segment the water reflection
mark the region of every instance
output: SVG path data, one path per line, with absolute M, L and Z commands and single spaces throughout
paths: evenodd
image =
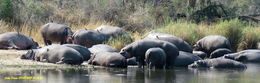
M 246 83 L 252 83 L 260 81 L 260 64 L 247 64 L 248 68 L 246 70 L 230 69 L 194 69 L 180 68 L 176 68 L 173 70 L 156 70 L 140 69 L 136 67 L 128 67 L 127 69 L 107 68 L 80 68 L 60 69 L 30 69 L 8 68 L 0 69 L 0 73 L 1 77 L 0 79 L 0 83 L 18 83 L 16 82 L 23 83 Z M 42 77 L 42 79 L 17 79 L 13 80 L 5 79 L 5 77 Z

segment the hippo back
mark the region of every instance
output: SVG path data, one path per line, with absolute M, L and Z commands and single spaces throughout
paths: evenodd
M 173 66 L 180 67 L 186 67 L 196 61 L 201 60 L 203 60 L 198 56 L 188 52 L 179 51 L 179 55 L 176 59 L 175 61 L 175 65 Z
M 38 43 L 33 41 L 32 39 L 26 36 L 21 33 L 13 32 L 9 32 L 1 34 L 0 35 L 0 44 L 1 44 L 0 48 L 2 48 L 3 46 L 4 49 L 8 48 L 23 49 L 21 50 L 26 49 L 36 49 L 38 47 Z
M 154 39 L 167 41 L 177 46 L 180 51 L 183 51 L 192 53 L 192 48 L 191 47 L 187 42 L 180 38 L 173 35 L 161 33 L 150 33 L 143 39 Z

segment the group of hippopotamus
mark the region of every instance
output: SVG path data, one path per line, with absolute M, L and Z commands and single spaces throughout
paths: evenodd
M 27 37 L 21 33 L 13 32 L 9 32 L 0 34 L 0 49 L 16 49 L 21 50 L 30 49 L 26 54 L 21 55 L 21 59 L 29 59 L 37 61 L 53 63 L 59 64 L 63 64 L 80 65 L 85 61 L 91 65 L 96 65 L 110 67 L 120 67 L 125 68 L 129 65 L 138 65 L 138 67 L 142 68 L 146 65 L 150 69 L 171 69 L 175 67 L 181 67 L 198 68 L 202 67 L 209 68 L 246 68 L 246 65 L 242 62 L 260 62 L 260 50 L 256 50 L 251 49 L 233 53 L 231 45 L 229 41 L 225 37 L 218 35 L 210 35 L 203 38 L 196 42 L 196 43 L 193 47 L 188 43 L 182 39 L 173 35 L 169 34 L 159 33 L 150 33 L 140 40 L 137 40 L 129 44 L 124 47 L 119 51 L 112 47 L 103 43 L 108 40 L 119 36 L 131 39 L 130 35 L 123 29 L 118 27 L 112 26 L 103 25 L 95 29 L 81 29 L 73 32 L 70 27 L 62 24 L 52 23 L 47 23 L 41 27 L 40 31 L 43 39 L 46 46 L 39 48 L 38 43 Z M 54 44 L 53 43 L 58 41 L 61 45 Z

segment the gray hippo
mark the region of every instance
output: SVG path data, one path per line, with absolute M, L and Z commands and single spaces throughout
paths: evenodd
M 41 34 L 43 38 L 45 45 L 51 45 L 53 41 L 54 42 L 60 42 L 60 44 L 71 43 L 72 39 L 71 41 L 71 35 L 72 37 L 73 33 L 70 27 L 69 27 L 65 25 L 54 23 L 48 23 L 44 25 L 40 28 Z
M 192 53 L 192 48 L 187 42 L 180 38 L 173 35 L 161 33 L 150 33 L 143 39 L 154 39 L 167 41 L 175 45 L 176 45 L 176 48 L 177 46 L 179 50 L 182 51 L 188 52 Z
M 188 66 L 190 68 L 240 68 L 245 69 L 246 67 L 246 65 L 237 61 L 228 59 L 220 58 L 213 58 L 215 59 L 210 59 L 200 60 L 196 61 Z
M 196 61 L 201 60 L 202 60 L 200 57 L 191 53 L 182 51 L 179 51 L 179 56 L 176 57 L 178 58 L 176 58 L 174 66 L 177 67 L 188 67 L 188 65 L 189 65 Z
M 42 47 L 44 48 L 30 50 L 25 54 L 21 55 L 20 59 L 31 59 L 37 61 L 53 63 L 60 64 L 64 64 L 79 65 L 83 63 L 84 59 L 80 53 L 76 50 L 72 48 L 66 46 L 58 45 L 49 45 L 51 46 Z
M 250 49 L 252 50 L 245 50 L 235 53 L 228 54 L 224 55 L 224 58 L 226 58 L 238 61 L 245 62 L 258 62 L 256 63 L 260 62 L 260 50 L 256 50 Z
M 91 53 L 104 52 L 117 52 L 117 50 L 111 46 L 104 44 L 96 44 L 98 45 L 94 45 L 90 48 L 89 49 Z
M 32 49 L 36 49 L 38 47 L 38 43 L 34 41 L 32 41 L 34 40 L 26 36 L 21 33 L 13 32 L 6 32 L 8 33 L 4 33 L 0 34 L 0 49 L 16 49 L 21 50 Z
M 80 45 L 72 44 L 63 44 L 63 46 L 69 47 L 75 49 L 76 50 L 83 56 L 84 60 L 84 61 L 88 61 L 90 59 L 91 53 L 88 48 L 85 47 Z
M 198 56 L 202 59 L 206 58 L 207 54 L 205 52 L 201 51 L 193 51 L 193 54 Z
M 145 54 L 145 60 L 149 69 L 164 69 L 166 64 L 166 54 L 163 49 L 159 48 L 151 48 L 147 50 Z
M 128 58 L 127 61 L 128 66 L 129 65 L 134 66 L 138 65 L 138 63 L 136 59 L 136 57 L 131 57 L 133 58 Z
M 79 30 L 78 30 L 73 34 L 72 39 L 73 44 L 78 44 L 89 48 L 93 46 L 94 45 L 98 44 L 102 44 L 104 42 L 108 39 L 108 36 L 104 34 L 103 34 L 91 29 L 81 29 Z
M 224 48 L 220 48 L 218 49 L 217 49 L 210 54 L 209 58 L 212 58 L 210 59 L 215 58 L 216 58 L 224 56 L 225 54 L 229 54 L 233 52 L 229 49 Z
M 173 68 L 176 57 L 179 55 L 179 51 L 177 47 L 173 44 L 169 42 L 161 40 L 156 40 L 144 39 L 142 40 L 138 40 L 128 45 L 121 49 L 120 53 L 127 58 L 136 57 L 137 61 L 138 63 L 139 61 L 138 67 L 139 65 L 139 68 L 143 66 L 144 66 L 145 53 L 148 49 L 157 47 L 163 49 L 165 51 L 166 55 L 166 66 L 167 70 L 169 68 Z
M 102 26 L 97 27 L 95 30 L 101 33 L 108 35 L 112 37 L 121 36 L 129 36 L 130 37 L 124 29 L 114 26 L 104 25 L 100 25 Z
M 100 52 L 96 53 L 92 55 L 90 61 L 89 59 L 88 64 L 95 65 L 103 66 L 108 67 L 113 67 L 126 68 L 127 66 L 127 62 L 125 57 L 120 54 L 116 52 Z
M 225 37 L 218 35 L 210 35 L 208 36 L 207 36 L 203 38 L 196 42 L 196 44 L 194 46 L 194 50 L 197 51 L 202 51 L 206 53 L 207 53 L 207 55 L 210 55 L 210 53 L 219 48 L 224 48 L 231 49 L 231 45 L 229 41 L 229 39 L 228 41 Z M 206 56 L 208 57 L 210 56 Z

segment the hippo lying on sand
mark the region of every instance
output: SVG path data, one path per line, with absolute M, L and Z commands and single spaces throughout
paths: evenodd
M 246 65 L 237 61 L 228 59 L 220 58 L 215 58 L 213 59 L 208 59 L 195 61 L 195 62 L 187 67 L 192 68 L 240 68 L 245 69 L 246 67 Z
M 187 42 L 180 38 L 173 35 L 161 33 L 150 33 L 143 39 L 154 39 L 167 41 L 175 45 L 176 45 L 176 48 L 177 46 L 179 50 L 182 51 L 188 52 L 192 53 L 192 48 L 191 47 Z
M 207 36 L 203 38 L 196 42 L 196 44 L 194 46 L 194 50 L 197 51 L 202 51 L 206 53 L 207 53 L 207 55 L 210 55 L 210 53 L 217 49 L 222 48 L 226 48 L 231 50 L 231 45 L 229 41 L 229 39 L 228 41 L 225 37 L 217 35 L 211 35 Z M 208 57 L 210 56 L 206 56 Z
M 108 36 L 104 34 L 103 34 L 91 29 L 82 29 L 78 30 L 73 34 L 72 39 L 73 44 L 78 44 L 89 48 L 93 46 L 93 45 L 100 44 L 101 44 L 108 39 Z
M 125 68 L 127 67 L 127 63 L 126 58 L 121 55 L 121 54 L 114 52 L 100 52 L 96 53 L 92 55 L 90 60 L 87 62 L 92 65 L 96 65 L 108 67 L 114 67 Z
M 21 33 L 13 32 L 6 32 L 8 33 L 4 33 L 0 34 L 0 49 L 16 49 L 20 50 L 31 49 L 36 49 L 38 47 L 38 43 L 33 41 L 32 39 L 26 36 Z
M 137 61 L 138 62 L 139 62 L 138 66 L 140 67 L 144 66 L 145 53 L 148 49 L 153 48 L 160 48 L 164 50 L 166 54 L 166 68 L 173 68 L 176 57 L 179 55 L 179 51 L 177 47 L 173 44 L 169 42 L 161 40 L 157 40 L 143 39 L 144 40 L 139 40 L 132 43 L 128 45 L 121 49 L 120 54 L 121 54 L 127 58 L 136 57 Z
M 88 48 L 85 47 L 80 45 L 72 44 L 63 44 L 63 46 L 69 47 L 75 49 L 76 50 L 83 56 L 84 60 L 84 61 L 88 61 L 90 58 L 91 53 Z
M 163 49 L 159 48 L 151 48 L 147 50 L 145 54 L 145 60 L 149 69 L 164 69 L 166 64 L 166 55 Z
M 179 51 L 179 55 L 176 59 L 175 61 L 175 65 L 173 66 L 178 67 L 186 67 L 191 64 L 195 61 L 202 60 L 199 56 L 193 54 L 188 52 Z
M 53 63 L 61 64 L 65 63 L 66 64 L 79 65 L 83 63 L 84 59 L 81 54 L 81 53 L 74 49 L 66 46 L 58 45 L 49 45 L 51 46 L 42 47 L 44 48 L 29 50 L 25 55 L 24 53 L 21 57 L 21 59 L 30 59 L 38 61 Z
M 54 23 L 48 23 L 44 25 L 43 25 L 40 30 L 44 41 L 45 45 L 51 45 L 53 41 L 54 42 L 60 42 L 60 44 L 71 43 L 71 37 L 73 34 L 73 33 L 70 27 L 60 24 Z
M 253 50 L 246 50 L 235 53 L 228 54 L 224 55 L 224 58 L 226 58 L 238 61 L 245 62 L 258 62 L 256 63 L 260 62 L 260 50 L 255 50 L 251 49 Z

